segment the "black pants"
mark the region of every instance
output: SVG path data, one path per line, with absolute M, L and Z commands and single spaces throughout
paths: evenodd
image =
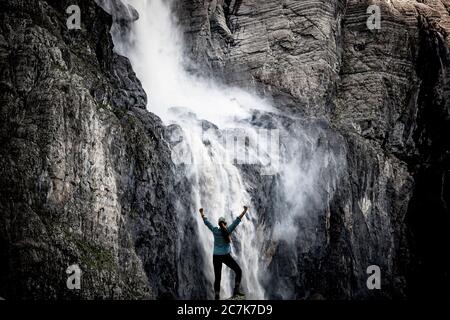
M 220 292 L 221 273 L 222 269 L 222 262 L 235 272 L 235 289 L 239 287 L 241 280 L 242 275 L 242 271 L 236 261 L 232 258 L 230 254 L 224 255 L 213 255 L 213 261 L 215 277 L 214 288 L 215 292 L 218 293 Z

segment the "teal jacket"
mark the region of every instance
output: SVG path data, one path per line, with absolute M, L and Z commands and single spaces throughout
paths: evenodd
M 204 218 L 204 222 L 207 227 L 211 230 L 214 236 L 214 250 L 213 254 L 216 255 L 225 255 L 230 253 L 231 251 L 231 245 L 225 241 L 225 240 L 219 227 L 214 227 L 205 216 Z M 234 221 L 228 228 L 229 233 L 231 234 L 237 226 L 241 221 L 241 220 L 238 216 Z

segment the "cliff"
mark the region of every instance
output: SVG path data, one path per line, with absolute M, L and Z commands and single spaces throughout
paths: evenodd
M 164 131 L 160 119 L 145 110 L 146 96 L 127 59 L 114 53 L 110 33 L 112 18 L 92 1 L 80 1 L 82 30 L 68 30 L 66 8 L 73 3 L 69 1 L 2 1 L 0 29 L 1 140 L 0 149 L 0 295 L 7 299 L 22 298 L 118 299 L 127 298 L 154 298 L 174 295 L 176 283 L 175 243 L 177 234 L 170 198 L 173 191 L 173 166 L 167 144 L 161 139 Z M 68 290 L 66 268 L 77 263 L 82 271 L 81 290 Z
M 176 15 L 183 28 L 192 71 L 213 76 L 225 83 L 251 89 L 268 98 L 280 111 L 323 125 L 322 141 L 338 143 L 345 150 L 347 166 L 329 204 L 306 223 L 296 241 L 294 254 L 284 242 L 267 243 L 269 277 L 264 285 L 272 298 L 282 298 L 287 290 L 290 299 L 306 299 L 319 296 L 329 299 L 405 298 L 410 297 L 448 297 L 448 256 L 450 152 L 449 62 L 450 1 L 350 0 L 267 1 L 253 0 L 176 0 Z M 100 299 L 205 298 L 208 284 L 198 267 L 202 261 L 193 243 L 188 252 L 180 252 L 180 243 L 196 237 L 191 216 L 175 215 L 177 201 L 183 203 L 190 188 L 172 161 L 166 128 L 158 117 L 145 109 L 147 97 L 127 58 L 115 54 L 110 34 L 113 18 L 93 1 L 77 1 L 83 14 L 81 31 L 66 29 L 66 9 L 74 1 L 38 0 L 28 1 L 2 0 L 0 16 L 0 292 L 1 298 Z M 241 168 L 255 186 L 252 192 L 259 213 L 269 206 L 273 186 L 254 177 L 250 168 Z M 66 268 L 76 262 L 83 271 L 81 291 L 66 289 Z M 366 268 L 374 263 L 382 269 L 382 290 L 368 291 Z M 368 5 L 375 3 L 381 7 L 381 30 L 369 30 L 366 25 Z M 123 25 L 123 36 L 138 14 L 114 2 L 124 15 L 113 19 Z M 198 210 L 185 203 L 187 212 Z M 180 254 L 191 258 L 180 261 Z
M 449 199 L 449 154 L 450 112 L 448 90 L 449 1 L 352 1 L 335 1 L 319 0 L 301 1 L 215 0 L 205 1 L 178 1 L 179 20 L 184 27 L 188 55 L 201 72 L 212 74 L 227 83 L 248 88 L 271 98 L 279 109 L 308 118 L 319 118 L 329 122 L 334 132 L 345 138 L 348 167 L 327 212 L 323 212 L 315 227 L 308 231 L 315 243 L 298 241 L 298 255 L 288 256 L 281 243 L 277 248 L 271 263 L 272 272 L 278 276 L 267 286 L 291 288 L 291 297 L 302 298 L 318 293 L 328 298 L 356 298 L 379 297 L 390 298 L 423 297 L 424 292 L 434 292 L 438 296 L 447 296 L 448 268 L 440 262 L 448 258 Z M 369 291 L 365 288 L 366 268 L 372 264 L 379 265 L 383 271 L 383 292 Z M 374 3 L 381 8 L 381 29 L 370 31 L 366 24 L 369 17 L 366 9 Z M 315 238 L 316 230 L 324 234 L 320 242 Z

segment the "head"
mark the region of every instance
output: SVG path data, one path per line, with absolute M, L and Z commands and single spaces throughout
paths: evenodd
M 218 223 L 222 233 L 222 235 L 227 243 L 230 243 L 231 241 L 231 237 L 229 232 L 227 228 L 227 223 L 225 218 L 224 217 L 220 217 L 218 220 Z
M 218 224 L 221 228 L 222 226 L 220 225 L 224 225 L 226 228 L 227 224 L 226 219 L 224 217 L 220 217 L 218 220 Z

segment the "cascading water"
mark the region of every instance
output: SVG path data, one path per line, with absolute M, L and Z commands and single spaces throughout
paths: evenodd
M 250 207 L 249 213 L 237 229 L 233 244 L 233 252 L 243 271 L 243 288 L 248 298 L 263 299 L 268 297 L 267 278 L 279 275 L 267 275 L 267 265 L 270 261 L 270 246 L 280 241 L 293 243 L 298 233 L 297 218 L 312 210 L 322 210 L 326 205 L 326 198 L 331 196 L 338 173 L 337 157 L 327 152 L 325 147 L 317 145 L 318 130 L 304 130 L 297 119 L 283 117 L 269 104 L 257 96 L 236 88 L 220 86 L 211 80 L 197 77 L 184 69 L 183 44 L 180 32 L 171 13 L 170 1 L 156 0 L 127 0 L 139 13 L 139 19 L 134 23 L 126 43 L 121 37 L 113 34 L 116 49 L 119 53 L 128 57 L 149 98 L 148 109 L 159 116 L 169 128 L 173 161 L 182 171 L 190 185 L 189 208 L 195 208 L 194 212 L 187 212 L 185 204 L 178 203 L 179 215 L 189 214 L 195 215 L 197 239 L 204 259 L 203 274 L 211 284 L 214 280 L 212 262 L 213 238 L 198 214 L 197 209 L 204 206 L 208 218 L 215 224 L 219 216 L 225 216 L 229 222 L 239 214 L 244 204 Z M 271 212 L 262 219 L 257 209 L 261 203 L 253 203 L 252 186 L 247 174 L 259 174 L 273 176 L 277 197 L 271 200 Z M 222 277 L 222 295 L 231 295 L 232 285 L 232 274 L 225 267 Z M 192 298 L 187 290 L 180 290 L 180 298 Z M 245 165 L 255 166 L 260 171 L 245 171 Z M 329 171 L 325 179 L 319 183 L 319 178 L 324 179 L 323 167 Z M 289 293 L 281 293 L 281 297 L 290 298 Z M 189 279 L 180 279 L 180 287 Z

